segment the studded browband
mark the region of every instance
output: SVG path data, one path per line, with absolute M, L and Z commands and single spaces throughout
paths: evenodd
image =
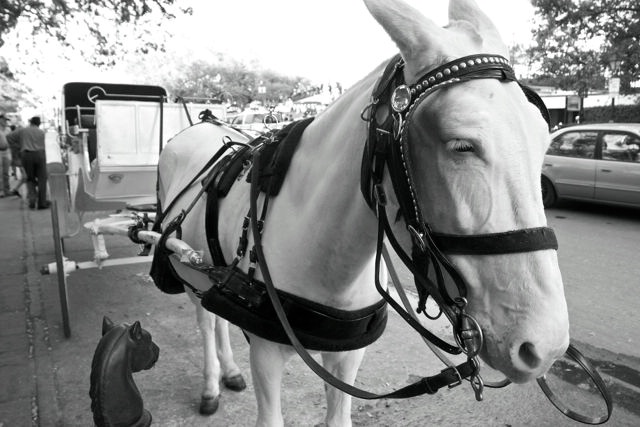
M 421 226 L 424 222 L 415 195 L 411 159 L 408 155 L 407 124 L 418 106 L 428 95 L 439 89 L 458 83 L 475 79 L 493 79 L 517 82 L 515 74 L 507 59 L 499 55 L 479 54 L 460 58 L 437 67 L 411 85 L 405 84 L 403 72 L 404 62 L 399 54 L 390 61 L 373 93 L 369 122 L 369 136 L 362 163 L 362 191 L 369 206 L 375 209 L 376 192 L 373 175 L 376 168 L 381 169 L 383 165 L 376 166 L 373 157 L 385 157 L 390 167 L 390 174 L 400 207 L 401 214 L 405 217 L 410 233 L 425 247 L 424 231 Z M 431 233 L 431 238 L 443 252 L 463 254 L 486 254 L 513 253 L 547 249 L 557 249 L 557 241 L 552 229 L 545 226 L 527 229 L 473 236 Z M 520 85 L 528 100 L 538 107 L 543 117 L 548 123 L 548 112 L 538 95 L 527 87 Z M 387 144 L 378 144 L 377 139 L 388 140 Z M 384 156 L 380 152 L 383 148 L 379 145 L 386 145 Z
M 485 55 L 481 54 L 469 56 L 444 64 L 429 72 L 415 83 L 410 86 L 403 84 L 396 87 L 392 93 L 391 106 L 395 112 L 400 113 L 411 109 L 412 101 L 416 104 L 421 95 L 433 88 L 443 83 L 455 83 L 464 77 L 469 78 L 496 78 L 507 81 L 516 81 L 515 73 L 509 64 L 508 60 L 498 55 Z M 401 59 L 395 64 L 398 68 L 404 65 Z
M 373 155 L 374 142 L 379 136 L 380 132 L 388 131 L 392 132 L 394 139 L 399 140 L 401 131 L 405 129 L 406 118 L 415 108 L 426 95 L 443 86 L 467 80 L 481 78 L 495 78 L 508 81 L 516 81 L 515 74 L 509 64 L 508 60 L 501 56 L 484 54 L 467 56 L 444 64 L 430 71 L 411 86 L 405 83 L 403 73 L 404 62 L 399 54 L 391 59 L 372 94 L 372 102 L 367 108 L 369 116 L 366 118 L 363 111 L 363 119 L 369 121 L 369 136 L 363 160 L 362 181 L 362 191 L 370 207 L 375 208 L 373 188 L 366 188 L 370 183 L 371 165 L 369 161 Z

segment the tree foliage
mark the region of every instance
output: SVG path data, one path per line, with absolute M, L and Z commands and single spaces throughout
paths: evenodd
M 179 77 L 169 77 L 164 85 L 171 95 L 187 98 L 194 97 L 206 97 L 222 102 L 227 102 L 242 107 L 254 101 L 260 101 L 266 104 L 275 104 L 292 96 L 300 84 L 308 85 L 308 81 L 300 77 L 289 77 L 267 70 L 261 70 L 257 64 L 247 64 L 233 60 L 213 63 L 202 61 L 192 62 L 180 73 Z
M 630 82 L 640 78 L 640 2 L 636 0 L 532 0 L 536 15 L 536 27 L 534 31 L 536 45 L 529 49 L 529 53 L 541 66 L 538 77 L 544 79 L 557 77 L 556 82 L 561 88 L 578 90 L 582 87 L 593 89 L 604 89 L 604 74 L 613 55 L 621 61 L 619 72 L 621 79 L 621 91 L 629 91 Z
M 99 66 L 113 65 L 117 61 L 120 52 L 127 51 L 144 54 L 152 50 L 162 49 L 162 22 L 176 17 L 176 14 L 192 14 L 191 8 L 181 8 L 176 0 L 2 0 L 0 4 L 0 47 L 4 44 L 7 35 L 22 23 L 30 28 L 32 36 L 45 35 L 52 37 L 64 46 L 72 48 L 77 44 L 75 38 L 83 38 L 86 34 L 93 39 L 94 50 L 90 52 L 83 52 L 90 62 Z
M 25 97 L 29 92 L 27 88 L 17 82 L 14 75 L 9 68 L 4 58 L 0 57 L 0 113 L 13 112 L 17 111 L 19 99 L 25 101 Z

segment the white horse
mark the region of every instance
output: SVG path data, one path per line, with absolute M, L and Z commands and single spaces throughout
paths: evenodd
M 478 235 L 547 226 L 540 189 L 541 164 L 549 142 L 548 127 L 538 109 L 530 103 L 517 83 L 488 77 L 459 82 L 431 92 L 411 114 L 411 120 L 405 123 L 416 207 L 435 232 L 463 235 Z M 378 303 L 381 298 L 374 285 L 374 255 L 376 250 L 377 218 L 361 194 L 361 161 L 369 127 L 362 117 L 371 103 L 370 97 L 384 69 L 383 64 L 340 97 L 305 130 L 279 194 L 270 201 L 262 241 L 274 286 L 293 295 L 341 310 L 358 310 Z M 556 252 L 552 248 L 505 254 L 452 254 L 447 257 L 467 282 L 467 313 L 478 321 L 484 335 L 481 359 L 514 382 L 526 382 L 542 376 L 569 345 L 568 315 Z M 479 53 L 508 56 L 508 51 L 494 26 L 472 0 L 450 0 L 449 25 L 443 29 L 400 0 L 364 0 L 369 11 L 396 44 L 404 61 L 403 80 L 414 87 L 425 73 L 451 60 Z M 160 158 L 160 199 L 163 206 L 171 202 L 217 148 L 221 132 L 203 124 L 182 131 L 166 148 Z M 280 390 L 285 363 L 295 353 L 292 347 L 249 334 L 252 378 L 258 405 L 257 425 L 282 426 Z M 205 360 L 203 401 L 217 401 L 219 378 L 239 378 L 240 372 L 232 357 L 226 321 L 202 309 L 192 292 L 205 345 Z M 233 259 L 249 199 L 249 184 L 243 179 L 235 183 L 226 197 L 221 199 L 219 213 L 219 240 L 226 260 Z M 352 385 L 366 349 L 320 353 L 326 370 Z M 204 199 L 197 202 L 182 224 L 182 239 L 205 254 L 205 262 L 211 262 L 204 230 Z M 351 426 L 351 396 L 327 386 L 327 425 Z M 174 267 L 191 286 L 205 292 L 211 285 L 205 275 L 173 262 Z M 414 243 L 404 221 L 390 220 L 392 232 L 408 254 Z M 382 182 L 389 214 L 394 217 L 400 206 L 387 171 Z M 184 194 L 166 218 L 170 219 L 193 200 L 200 187 L 199 182 Z M 244 257 L 238 266 L 246 271 L 250 260 Z M 258 268 L 255 278 L 264 280 Z

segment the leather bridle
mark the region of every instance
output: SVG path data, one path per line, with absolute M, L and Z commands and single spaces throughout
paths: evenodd
M 471 235 L 454 235 L 434 232 L 422 213 L 415 191 L 416 187 L 409 147 L 408 129 L 417 108 L 428 96 L 438 89 L 475 79 L 496 79 L 507 82 L 516 81 L 514 73 L 507 60 L 499 55 L 471 55 L 444 64 L 429 72 L 412 85 L 405 85 L 403 73 L 404 61 L 398 56 L 391 61 L 373 93 L 367 116 L 363 113 L 363 119 L 368 119 L 369 135 L 362 161 L 362 192 L 368 204 L 375 212 L 379 222 L 378 254 L 385 234 L 404 263 L 412 271 L 421 300 L 420 306 L 423 311 L 427 296 L 432 296 L 453 325 L 454 333 L 462 351 L 471 359 L 475 358 L 483 345 L 482 332 L 477 322 L 465 310 L 466 305 L 467 287 L 465 280 L 445 254 L 476 254 L 480 255 L 526 252 L 558 248 L 553 230 L 547 227 L 528 228 L 499 233 Z M 412 241 L 411 255 L 406 254 L 393 235 L 386 212 L 386 198 L 383 182 L 385 167 L 388 171 L 399 206 L 399 214 L 404 220 Z M 445 286 L 444 274 L 449 276 L 456 286 L 458 295 L 452 296 Z M 460 352 L 436 340 L 433 344 L 450 353 Z M 430 266 L 434 267 L 435 281 L 431 280 L 427 273 Z M 386 292 L 381 292 L 390 304 L 398 309 Z M 479 374 L 474 377 L 481 384 Z M 544 108 L 543 117 L 547 114 Z
M 515 82 L 519 84 L 527 99 L 538 108 L 545 121 L 549 124 L 549 114 L 543 102 L 535 92 L 518 82 L 508 60 L 498 55 L 481 54 L 462 57 L 442 65 L 429 72 L 412 85 L 405 84 L 403 73 L 404 63 L 399 54 L 389 62 L 372 95 L 371 103 L 363 110 L 361 117 L 368 122 L 369 132 L 363 155 L 361 174 L 361 190 L 367 203 L 378 217 L 378 233 L 376 257 L 376 287 L 385 300 L 417 331 L 432 344 L 451 354 L 466 353 L 467 363 L 448 369 L 460 369 L 464 364 L 468 377 L 460 373 L 459 377 L 469 379 L 478 400 L 482 399 L 483 381 L 479 373 L 478 355 L 483 345 L 482 330 L 476 320 L 466 312 L 467 285 L 465 279 L 446 256 L 452 254 L 477 255 L 490 255 L 529 252 L 559 248 L 553 229 L 546 227 L 527 228 L 498 233 L 467 235 L 457 235 L 434 232 L 422 213 L 416 194 L 408 130 L 418 106 L 431 94 L 439 89 L 476 79 L 496 79 L 503 82 Z M 412 313 L 407 312 L 390 296 L 379 280 L 380 266 L 385 236 L 402 262 L 413 274 L 419 296 L 418 311 L 433 319 L 444 313 L 452 324 L 457 347 L 448 344 L 425 329 Z M 586 417 L 567 409 L 549 389 L 544 379 L 538 379 L 542 389 L 556 407 L 571 418 L 585 423 L 598 424 L 607 421 L 612 411 L 611 398 L 600 376 L 574 347 L 570 345 L 567 356 L 577 361 L 595 382 L 607 405 L 607 415 L 599 418 Z M 387 198 L 383 185 L 385 167 L 388 171 L 399 208 L 396 218 L 403 218 L 412 243 L 411 254 L 406 253 L 394 235 L 386 213 Z M 426 299 L 432 297 L 441 310 L 436 317 L 426 313 Z M 451 295 L 445 285 L 445 274 L 449 276 L 457 288 L 457 295 Z M 430 279 L 429 266 L 433 266 L 435 280 Z M 510 383 L 505 382 L 488 386 L 500 387 Z

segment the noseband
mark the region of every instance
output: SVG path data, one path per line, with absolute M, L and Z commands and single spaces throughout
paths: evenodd
M 528 252 L 558 248 L 554 231 L 547 227 L 528 228 L 497 233 L 468 235 L 459 235 L 434 232 L 422 213 L 415 192 L 415 181 L 409 147 L 408 128 L 419 105 L 436 90 L 476 79 L 495 79 L 505 82 L 517 82 L 514 72 L 506 59 L 499 55 L 484 55 L 467 56 L 437 67 L 411 85 L 405 84 L 403 74 L 404 62 L 398 55 L 388 64 L 372 95 L 372 103 L 363 111 L 362 118 L 368 122 L 369 133 L 363 156 L 361 175 L 361 189 L 367 203 L 376 213 L 379 225 L 376 269 L 379 273 L 380 255 L 385 235 L 400 258 L 413 274 L 419 296 L 418 312 L 426 313 L 426 299 L 432 297 L 452 323 L 458 347 L 453 346 L 434 336 L 393 300 L 376 278 L 376 286 L 385 299 L 417 330 L 435 345 L 452 354 L 467 353 L 468 362 L 476 365 L 475 373 L 471 375 L 472 385 L 477 385 L 481 395 L 482 381 L 478 373 L 477 356 L 483 344 L 482 331 L 475 319 L 465 312 L 467 291 L 467 285 L 463 277 L 445 254 L 491 255 Z M 405 252 L 393 234 L 386 214 L 386 196 L 382 185 L 385 166 L 389 171 L 393 188 L 399 204 L 399 214 L 404 220 L 412 241 L 411 255 Z M 549 117 L 542 100 L 530 89 L 520 85 L 528 100 L 537 106 L 547 122 Z M 457 295 L 451 295 L 445 286 L 445 275 L 449 276 L 457 288 Z M 429 266 L 433 266 L 435 281 L 429 277 Z M 474 386 L 478 398 L 478 389 Z

